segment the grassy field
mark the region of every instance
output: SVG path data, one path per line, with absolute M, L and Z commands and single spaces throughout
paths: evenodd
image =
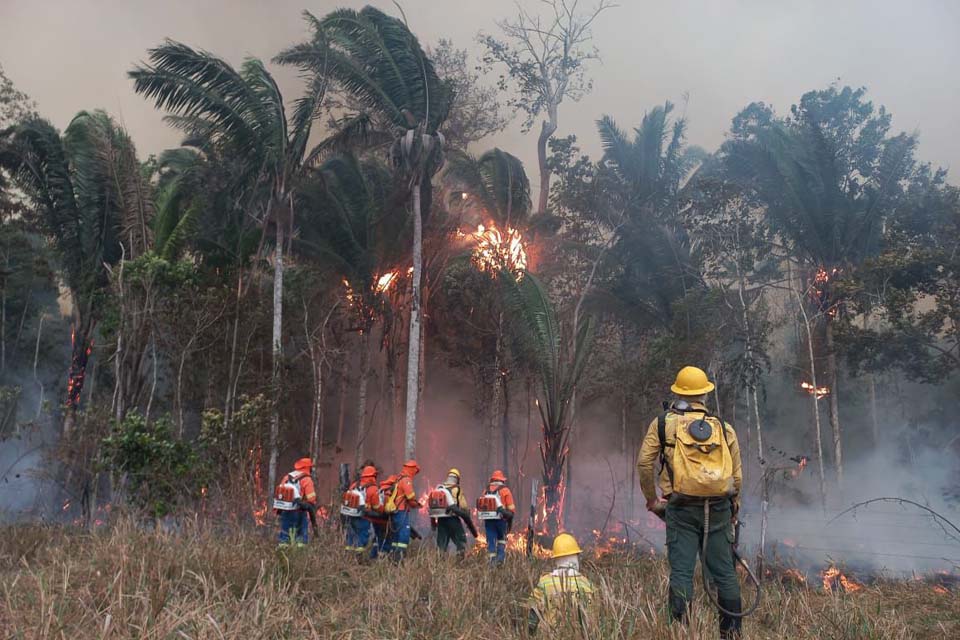
M 511 556 L 506 566 L 490 571 L 479 552 L 458 563 L 453 557 L 441 558 L 429 548 L 417 549 L 401 567 L 383 561 L 362 567 L 346 556 L 335 530 L 326 531 L 308 548 L 282 556 L 264 531 L 221 535 L 203 532 L 157 535 L 124 525 L 93 535 L 62 527 L 9 527 L 0 532 L 0 638 L 225 638 L 454 639 L 526 638 L 524 600 L 547 561 Z M 960 594 L 939 592 L 920 582 L 875 584 L 851 594 L 832 594 L 821 589 L 774 581 L 765 585 L 763 605 L 745 624 L 746 639 L 960 638 Z M 667 625 L 663 606 L 666 583 L 665 561 L 645 555 L 613 553 L 585 561 L 585 572 L 599 588 L 600 596 L 586 636 L 592 638 L 717 638 L 715 615 L 700 601 L 689 632 Z M 582 637 L 572 632 L 561 637 Z

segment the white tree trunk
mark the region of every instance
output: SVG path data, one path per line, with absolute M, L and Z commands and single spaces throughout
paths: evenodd
M 414 227 L 412 267 L 413 265 L 411 302 L 406 390 L 404 459 L 414 458 L 416 450 L 417 416 L 419 393 L 420 344 L 421 332 L 421 289 L 422 267 L 422 224 L 420 182 L 414 185 L 412 194 Z
M 370 345 L 370 335 L 373 327 L 369 327 L 360 335 L 360 367 L 358 391 L 358 401 L 355 458 L 355 468 L 359 470 L 364 454 L 364 445 L 367 434 L 367 423 L 366 416 L 367 394 L 369 373 Z
M 808 355 L 810 362 L 810 368 L 811 384 L 813 388 L 811 395 L 812 409 L 814 418 L 818 468 L 819 489 L 822 509 L 826 512 L 826 495 L 825 476 L 822 445 L 822 434 L 817 394 L 818 384 L 816 373 L 815 356 L 813 344 L 813 333 L 811 329 L 811 323 L 805 308 L 804 303 L 799 293 L 795 291 L 806 331 L 808 348 Z
M 272 369 L 271 386 L 273 401 L 270 423 L 268 477 L 267 490 L 272 491 L 276 484 L 278 457 L 279 416 L 282 349 L 282 310 L 284 265 L 283 261 L 284 225 L 281 220 L 276 220 L 276 237 L 273 300 L 272 353 Z

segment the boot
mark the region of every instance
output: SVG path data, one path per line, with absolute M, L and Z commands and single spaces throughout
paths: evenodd
M 670 605 L 673 622 L 679 622 L 685 625 L 688 624 L 687 607 L 687 599 L 682 595 L 672 590 L 670 592 Z
M 721 611 L 719 614 L 719 627 L 721 640 L 738 640 L 741 636 L 741 630 L 742 618 L 731 616 Z M 742 609 L 741 599 L 726 599 L 720 598 L 717 603 L 724 609 L 733 613 L 740 613 Z

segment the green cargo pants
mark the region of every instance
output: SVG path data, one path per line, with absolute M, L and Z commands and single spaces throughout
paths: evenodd
M 694 575 L 698 555 L 701 551 L 704 525 L 704 507 L 702 499 L 685 498 L 674 494 L 666 507 L 666 538 L 670 568 L 670 604 L 675 619 L 684 621 L 688 604 L 693 597 Z M 734 536 L 731 519 L 731 503 L 726 499 L 711 500 L 709 531 L 705 561 L 710 581 L 716 586 L 718 600 L 721 606 L 729 611 L 740 611 L 740 588 L 731 546 Z M 739 619 L 735 620 L 721 614 L 721 632 L 729 630 L 739 631 Z
M 464 554 L 466 547 L 466 534 L 462 523 L 459 517 L 453 516 L 437 519 L 437 543 L 439 550 L 445 553 L 450 542 L 453 542 L 459 554 Z

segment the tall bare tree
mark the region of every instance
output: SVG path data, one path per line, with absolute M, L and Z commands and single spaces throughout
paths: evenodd
M 501 82 L 502 88 L 513 84 L 518 94 L 508 102 L 509 106 L 526 112 L 525 131 L 529 131 L 538 117 L 545 114 L 537 142 L 538 159 L 540 176 L 537 213 L 542 214 L 546 210 L 549 196 L 550 174 L 547 164 L 547 144 L 559 127 L 559 106 L 566 97 L 577 102 L 592 89 L 592 80 L 586 76 L 587 63 L 599 58 L 598 49 L 591 44 L 592 36 L 590 28 L 602 11 L 617 6 L 608 0 L 602 0 L 593 8 L 585 12 L 580 11 L 579 0 L 544 0 L 545 16 L 533 15 L 517 4 L 517 16 L 512 20 L 504 20 L 497 23 L 504 35 L 504 40 L 482 32 L 477 39 L 486 48 L 485 63 L 505 66 L 508 74 Z

